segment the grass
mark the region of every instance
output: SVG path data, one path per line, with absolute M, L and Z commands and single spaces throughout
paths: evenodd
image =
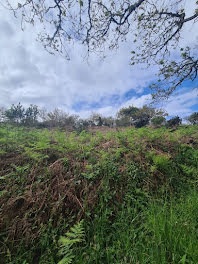
M 105 214 L 101 215 L 92 226 L 90 233 L 95 235 L 88 240 L 91 240 L 89 247 L 85 249 L 77 256 L 74 263 L 196 263 L 198 259 L 197 228 L 198 217 L 197 212 L 198 203 L 197 193 L 193 192 L 187 196 L 186 200 L 182 199 L 178 201 L 170 202 L 163 204 L 153 201 L 142 207 L 138 204 L 133 207 L 127 203 L 127 208 L 123 207 L 114 220 L 111 228 L 105 218 Z M 79 255 L 84 256 L 79 259 Z M 86 262 L 83 257 L 86 256 Z
M 0 128 L 0 259 L 0 263 L 19 264 L 54 264 L 59 263 L 92 264 L 122 264 L 137 263 L 141 264 L 198 263 L 198 192 L 197 188 L 198 176 L 198 126 L 183 126 L 174 132 L 164 128 L 155 129 L 146 127 L 139 129 L 129 128 L 116 131 L 94 132 L 69 133 L 59 130 L 53 131 L 2 126 Z

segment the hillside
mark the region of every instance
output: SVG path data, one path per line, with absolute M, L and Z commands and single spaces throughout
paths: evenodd
M 177 130 L 162 128 L 156 129 L 145 127 L 139 129 L 128 128 L 113 130 L 82 132 L 80 134 L 58 130 L 34 129 L 1 125 L 0 131 L 0 263 L 19 264 L 54 264 L 58 263 L 87 264 L 133 264 L 198 263 L 198 192 L 197 188 L 198 178 L 198 126 L 182 126 Z

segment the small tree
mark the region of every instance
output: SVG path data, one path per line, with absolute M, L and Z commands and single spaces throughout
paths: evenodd
M 102 126 L 103 125 L 103 121 L 101 116 L 99 116 L 98 121 L 98 126 Z
M 187 119 L 190 123 L 194 125 L 197 124 L 198 124 L 198 112 L 195 112 L 191 114 Z
M 74 127 L 74 129 L 78 132 L 76 133 L 80 133 L 85 130 L 86 131 L 90 125 L 90 124 L 89 120 L 83 119 L 78 119 Z
M 103 117 L 103 124 L 104 126 L 113 127 L 115 122 L 114 118 L 110 116 L 108 117 Z
M 154 117 L 151 119 L 151 123 L 156 127 L 161 127 L 164 123 L 165 125 L 166 120 L 164 116 L 157 116 L 155 117 Z
M 129 126 L 130 126 L 131 122 L 130 121 L 130 117 L 126 116 L 127 117 L 122 116 L 124 117 L 116 118 L 115 123 L 116 121 L 116 126 L 124 127 Z
M 103 124 L 103 118 L 100 114 L 94 113 L 93 112 L 89 118 L 89 122 L 91 126 L 102 126 Z
M 156 111 L 155 108 L 144 105 L 143 107 L 139 109 L 140 110 L 136 112 L 133 118 L 133 123 L 136 128 L 138 128 L 148 125 L 152 117 L 155 116 Z
M 11 108 L 5 111 L 5 116 L 8 121 L 12 123 L 21 124 L 23 121 L 25 117 L 25 110 L 24 108 L 20 103 L 19 101 L 18 105 L 14 106 L 16 105 L 12 104 Z
M 132 106 L 130 106 L 125 108 L 119 109 L 121 110 L 117 113 L 117 117 L 116 124 L 119 126 L 130 126 L 133 120 L 137 118 L 136 117 L 140 111 L 140 109 L 136 107 Z
M 177 117 L 174 117 L 167 121 L 167 127 L 169 128 L 178 127 L 180 124 L 181 126 L 182 120 L 179 116 L 175 116 Z
M 153 117 L 162 116 L 166 116 L 167 114 L 164 110 L 160 109 L 156 109 L 153 107 L 146 105 L 142 106 L 144 107 L 139 108 L 132 106 L 126 107 L 128 108 L 123 108 L 118 112 L 117 116 L 118 118 L 116 124 L 124 126 L 133 125 L 137 128 L 148 125 Z
M 63 127 L 61 128 L 68 127 L 75 127 L 76 124 L 79 117 L 76 115 L 70 115 L 62 110 L 55 108 L 53 111 L 49 112 L 46 111 L 48 110 L 43 109 L 38 113 L 43 121 L 44 122 L 40 125 L 43 127 Z
M 134 116 L 138 111 L 139 113 L 139 108 L 132 106 L 131 106 L 124 108 L 120 109 L 120 110 L 117 114 L 118 118 L 126 117 L 130 117 Z
M 39 112 L 38 107 L 39 106 L 33 105 L 32 104 L 25 110 L 24 117 L 24 121 L 23 119 L 24 124 L 30 126 L 34 126 L 37 122 Z

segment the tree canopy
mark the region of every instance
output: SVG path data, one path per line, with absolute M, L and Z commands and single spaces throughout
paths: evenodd
M 69 59 L 70 54 L 67 44 L 69 42 L 78 42 L 86 46 L 88 53 L 95 52 L 104 52 L 106 48 L 113 49 L 117 48 L 121 42 L 129 38 L 138 48 L 131 51 L 131 64 L 142 63 L 150 65 L 157 64 L 160 66 L 158 82 L 151 85 L 154 94 L 152 98 L 162 98 L 170 96 L 177 87 L 187 80 L 193 81 L 197 78 L 198 68 L 198 57 L 195 46 L 188 47 L 184 46 L 180 47 L 180 42 L 184 25 L 190 22 L 196 23 L 198 20 L 198 1 L 191 1 L 194 7 L 190 14 L 185 9 L 185 0 L 170 1 L 164 0 L 157 1 L 151 0 L 80 0 L 20 0 L 16 2 L 11 0 L 7 0 L 7 6 L 16 15 L 20 13 L 22 16 L 22 28 L 25 23 L 41 23 L 44 27 L 40 33 L 39 38 L 47 50 L 52 53 L 55 51 L 62 53 Z M 173 55 L 175 49 L 180 53 L 181 57 L 176 59 Z
M 139 108 L 132 106 L 120 109 L 120 110 L 117 114 L 118 119 L 116 124 L 125 126 L 129 125 L 133 125 L 138 128 L 144 126 L 148 125 L 152 118 L 157 117 L 162 117 L 167 116 L 167 114 L 164 110 L 155 108 L 150 106 L 144 105 L 143 107 Z
M 188 121 L 192 124 L 194 124 L 192 125 L 198 124 L 198 112 L 195 112 L 191 114 L 187 119 L 187 121 Z
M 166 124 L 168 128 L 178 127 L 180 124 L 181 126 L 182 120 L 179 116 L 174 116 L 176 117 L 173 117 L 167 121 L 167 124 Z
M 24 108 L 20 102 L 16 105 L 12 104 L 12 105 L 9 109 L 2 111 L 2 116 L 4 116 L 9 122 L 18 124 L 29 125 L 35 125 L 37 122 L 39 111 L 37 106 L 32 104 L 26 109 Z

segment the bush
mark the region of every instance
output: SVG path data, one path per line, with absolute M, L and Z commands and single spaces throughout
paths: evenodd
M 182 120 L 179 116 L 175 116 L 177 117 L 174 117 L 167 121 L 167 127 L 169 128 L 178 127 L 180 124 L 181 126 Z
M 141 117 L 133 122 L 133 123 L 135 127 L 136 128 L 140 128 L 149 124 L 149 117 L 145 116 L 143 116 Z
M 198 112 L 195 112 L 191 114 L 187 119 L 190 123 L 194 125 L 197 124 L 198 124 Z
M 157 117 L 152 118 L 151 122 L 155 127 L 159 127 L 165 124 L 166 120 L 165 117 L 161 116 L 157 116 Z

